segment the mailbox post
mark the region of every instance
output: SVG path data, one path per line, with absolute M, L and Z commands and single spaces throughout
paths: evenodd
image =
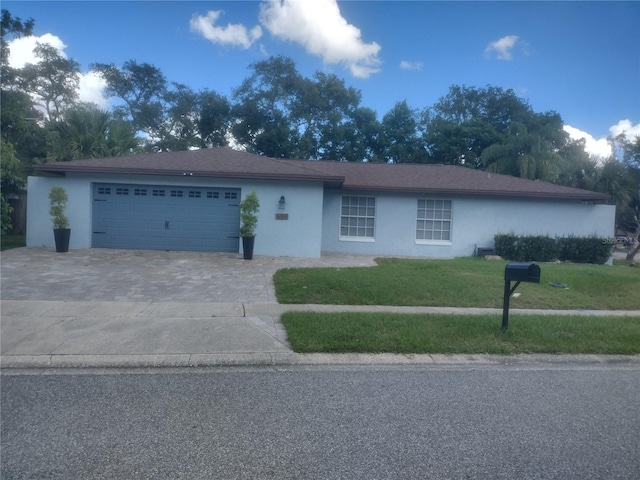
M 540 267 L 533 262 L 528 263 L 508 263 L 505 268 L 505 274 L 504 278 L 505 282 L 504 287 L 503 309 L 502 330 L 508 329 L 508 321 L 510 297 L 521 282 L 540 283 Z M 511 285 L 512 281 L 516 282 L 512 289 Z

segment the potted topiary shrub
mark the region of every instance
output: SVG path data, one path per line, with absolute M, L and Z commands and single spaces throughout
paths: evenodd
M 251 260 L 253 256 L 254 245 L 255 241 L 255 231 L 257 224 L 257 214 L 260 206 L 258 197 L 254 190 L 240 202 L 240 214 L 241 220 L 240 235 L 242 239 L 244 260 Z
M 56 252 L 68 252 L 70 234 L 69 221 L 65 213 L 68 200 L 67 194 L 64 188 L 57 186 L 51 188 L 49 195 L 50 205 L 50 215 L 52 215 L 54 236 L 56 248 Z

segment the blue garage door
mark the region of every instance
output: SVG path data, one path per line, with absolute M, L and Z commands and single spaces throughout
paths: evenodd
M 237 252 L 239 248 L 239 207 L 240 189 L 118 184 L 93 184 L 93 224 L 92 247 L 104 248 L 209 251 Z

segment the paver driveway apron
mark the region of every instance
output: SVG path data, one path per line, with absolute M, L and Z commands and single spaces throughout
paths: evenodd
M 241 254 L 231 253 L 188 252 L 138 250 L 94 249 L 72 250 L 63 254 L 57 254 L 52 249 L 38 248 L 20 248 L 2 252 L 2 299 L 28 300 L 83 301 L 142 301 L 167 302 L 277 303 L 272 278 L 276 270 L 289 267 L 354 266 L 375 266 L 374 256 L 326 255 L 319 259 L 256 256 L 250 261 L 243 260 Z

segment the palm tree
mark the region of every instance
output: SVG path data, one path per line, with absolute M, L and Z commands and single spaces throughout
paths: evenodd
M 63 161 L 79 159 L 121 156 L 135 153 L 139 150 L 141 142 L 130 123 L 115 118 L 108 112 L 89 105 L 79 105 L 65 111 L 59 120 L 50 124 L 49 148 L 48 161 Z
M 559 173 L 558 166 L 561 160 L 560 156 L 549 147 L 542 136 L 536 133 L 530 133 L 525 125 L 518 122 L 513 122 L 509 127 L 507 135 L 503 143 L 496 143 L 483 150 L 481 157 L 483 163 L 488 171 L 536 180 L 552 181 L 556 179 Z

